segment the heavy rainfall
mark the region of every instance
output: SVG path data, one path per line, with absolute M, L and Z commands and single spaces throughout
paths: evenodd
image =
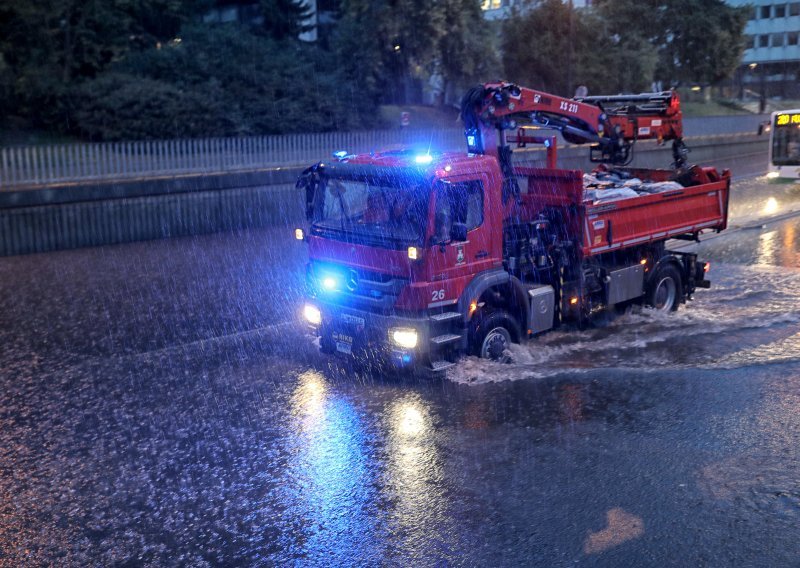
M 502 150 L 482 147 L 468 121 L 416 131 L 407 121 L 436 119 L 432 107 L 454 122 L 462 92 L 439 91 L 423 105 L 413 97 L 431 94 L 397 62 L 385 69 L 392 94 L 366 93 L 368 109 L 388 108 L 395 123 L 388 139 L 349 130 L 382 125 L 351 122 L 355 98 L 330 111 L 342 132 L 300 126 L 314 140 L 307 160 L 300 133 L 258 130 L 257 121 L 231 126 L 250 100 L 242 95 L 236 114 L 210 106 L 192 63 L 185 83 L 199 98 L 164 111 L 207 110 L 208 132 L 186 125 L 173 143 L 145 123 L 165 116 L 142 108 L 128 116 L 124 92 L 104 99 L 98 85 L 105 80 L 131 81 L 151 65 L 189 65 L 180 52 L 204 36 L 233 46 L 223 57 L 251 59 L 292 43 L 238 45 L 230 13 L 276 42 L 302 40 L 339 49 L 357 44 L 323 17 L 315 29 L 303 2 L 209 2 L 191 25 L 171 12 L 160 25 L 132 18 L 146 30 L 113 67 L 99 67 L 73 91 L 97 99 L 70 111 L 77 125 L 64 130 L 25 115 L 24 97 L 0 81 L 2 99 L 19 105 L 0 121 L 0 235 L 5 256 L 0 257 L 0 566 L 796 566 L 800 560 L 800 192 L 796 168 L 777 158 L 779 116 L 800 117 L 777 91 L 754 93 L 758 71 L 741 45 L 727 75 L 712 82 L 723 105 L 709 99 L 712 89 L 650 59 L 650 74 L 671 73 L 684 105 L 683 134 L 689 154 L 654 133 L 675 107 L 667 87 L 650 97 L 643 112 L 625 84 L 598 104 L 573 79 L 538 73 L 566 114 L 533 110 L 536 143 L 501 120 L 492 123 L 519 137 L 513 164 L 525 190 L 509 185 Z M 609 294 L 616 275 L 639 283 L 634 293 L 595 311 L 599 291 L 573 299 L 586 311 L 570 321 L 568 288 L 552 247 L 531 270 L 525 291 L 551 293 L 553 325 L 495 349 L 476 323 L 492 298 L 467 286 L 459 303 L 425 289 L 425 319 L 464 317 L 464 334 L 438 336 L 456 347 L 446 354 L 447 370 L 428 369 L 411 308 L 389 305 L 373 311 L 390 320 L 380 346 L 361 359 L 358 340 L 327 329 L 341 320 L 361 334 L 367 309 L 351 310 L 338 272 L 323 272 L 338 262 L 380 281 L 369 302 L 408 301 L 398 290 L 431 266 L 444 275 L 445 248 L 463 279 L 464 251 L 482 260 L 479 231 L 524 215 L 540 184 L 558 196 L 578 188 L 579 211 L 611 212 L 625 200 L 588 201 L 578 173 L 553 173 L 556 151 L 562 168 L 591 170 L 588 142 L 598 143 L 610 159 L 590 177 L 598 194 L 607 172 L 625 172 L 618 153 L 630 139 L 573 119 L 597 105 L 621 124 L 645 111 L 661 113 L 646 131 L 637 122 L 634 168 L 675 167 L 652 193 L 638 178 L 630 201 L 703 194 L 727 226 L 724 230 L 683 230 L 659 245 L 636 245 L 634 257 L 596 255 L 588 235 L 583 254 L 597 258 Z M 507 40 L 545 15 L 569 18 L 571 39 L 594 19 L 619 17 L 614 2 L 539 2 L 528 17 L 498 2 L 451 2 L 489 22 L 502 47 L 488 68 L 521 74 L 522 56 L 510 54 Z M 647 278 L 660 267 L 653 251 L 692 265 L 677 276 L 711 280 L 678 306 L 682 293 L 672 289 L 676 312 Z M 568 222 L 542 207 L 526 226 L 525 242 L 558 242 Z M 360 21 L 350 3 L 318 3 L 355 33 Z M 29 73 L 8 50 L 13 44 L 0 39 L 0 76 Z M 593 59 L 576 47 L 560 72 L 588 75 Z M 147 79 L 160 105 L 180 91 L 155 74 Z M 66 138 L 57 142 L 6 142 L 33 128 Z M 120 7 L 66 24 L 87 31 Z M 391 148 L 384 154 L 352 155 L 365 139 Z M 510 100 L 535 104 L 503 83 L 512 98 L 492 99 L 491 115 Z M 497 266 L 524 281 L 504 248 Z M 355 216 L 355 197 L 383 217 Z M 120 123 L 112 126 L 98 117 L 119 104 Z M 398 330 L 414 332 L 412 347 L 391 338 Z M 395 206 L 414 190 L 411 209 L 395 214 Z M 675 45 L 668 57 L 700 65 Z M 142 140 L 131 144 L 113 130 L 127 128 Z M 696 110 L 730 108 L 740 108 L 725 117 Z M 22 19 L 26 14 L 13 1 L 7 13 Z M 486 80 L 466 73 L 452 84 Z M 296 63 L 314 64 L 302 46 Z M 173 159 L 184 159 L 177 169 L 157 169 Z M 607 257 L 633 266 L 601 266 Z M 407 44 L 391 42 L 392 58 Z M 477 94 L 501 92 L 494 82 Z M 393 143 L 414 143 L 411 155 Z

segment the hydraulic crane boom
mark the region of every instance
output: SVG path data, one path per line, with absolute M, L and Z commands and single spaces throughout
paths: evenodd
M 682 140 L 682 115 L 678 96 L 676 92 L 647 93 L 635 95 L 597 96 L 569 99 L 507 83 L 485 83 L 469 91 L 462 100 L 462 112 L 469 153 L 496 153 L 505 170 L 507 159 L 510 165 L 510 149 L 506 141 L 506 132 L 522 125 L 533 125 L 559 130 L 566 141 L 577 144 L 592 143 L 591 156 L 592 161 L 626 165 L 632 157 L 631 149 L 637 139 L 673 140 L 673 156 L 676 168 L 684 166 L 687 152 Z

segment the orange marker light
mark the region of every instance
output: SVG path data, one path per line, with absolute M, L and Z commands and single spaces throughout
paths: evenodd
M 570 299 L 570 304 L 572 305 L 576 305 L 578 302 L 578 298 L 576 297 L 574 297 Z
M 647 264 L 647 259 L 645 258 L 640 261 L 640 264 L 643 265 Z
M 471 314 L 475 312 L 477 310 L 478 306 L 477 302 L 475 301 L 474 301 L 470 303 L 469 308 L 469 313 Z

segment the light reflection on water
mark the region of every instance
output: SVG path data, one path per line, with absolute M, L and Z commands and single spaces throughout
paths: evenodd
M 757 255 L 757 263 L 763 265 L 769 265 L 774 264 L 774 260 L 777 252 L 776 246 L 777 240 L 777 231 L 773 230 L 760 235 Z
M 418 557 L 432 547 L 423 544 L 448 533 L 449 519 L 446 502 L 442 494 L 445 481 L 444 469 L 436 444 L 430 409 L 415 393 L 407 393 L 390 404 L 384 423 L 387 436 L 388 461 L 387 465 L 388 483 L 395 502 L 393 518 L 393 526 L 404 543 L 404 547 Z
M 297 385 L 290 399 L 291 415 L 290 433 L 292 446 L 288 468 L 284 499 L 290 524 L 301 537 L 287 535 L 294 557 L 334 565 L 357 564 L 369 562 L 375 558 L 375 518 L 369 514 L 369 506 L 376 500 L 369 468 L 364 428 L 361 418 L 349 400 L 332 392 L 324 376 L 315 371 L 306 371 L 299 376 Z
M 776 266 L 792 269 L 800 268 L 800 223 L 795 220 L 785 222 L 755 231 L 749 230 L 727 235 L 720 239 L 711 240 L 698 246 L 697 251 L 703 259 L 711 260 L 713 266 L 720 262 L 728 264 L 747 265 Z M 715 278 L 715 270 L 711 276 Z
M 273 554 L 282 562 L 288 559 L 326 565 L 375 565 L 388 558 L 403 563 L 408 559 L 439 558 L 447 547 L 444 542 L 456 534 L 444 494 L 446 485 L 444 466 L 439 453 L 431 408 L 417 392 L 404 392 L 379 405 L 380 420 L 367 422 L 368 411 L 357 408 L 340 386 L 317 371 L 307 371 L 300 374 L 289 399 L 290 417 L 286 424 L 287 462 L 282 486 L 271 506 L 282 519 L 279 525 L 292 528 L 282 534 Z

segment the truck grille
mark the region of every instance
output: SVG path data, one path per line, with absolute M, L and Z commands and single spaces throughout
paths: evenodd
M 307 276 L 307 282 L 310 294 L 322 298 L 330 302 L 373 311 L 384 312 L 390 311 L 395 304 L 400 292 L 409 282 L 409 278 L 402 278 L 389 274 L 372 271 L 331 263 L 311 262 Z M 334 285 L 332 289 L 324 284 Z

